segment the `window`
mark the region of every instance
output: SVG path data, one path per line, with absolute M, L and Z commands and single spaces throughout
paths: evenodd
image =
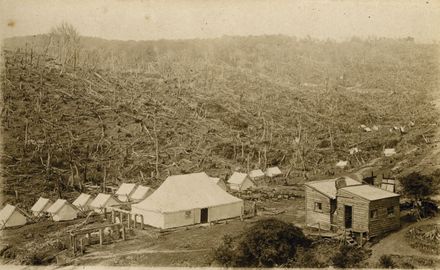
M 314 205 L 314 211 L 318 212 L 322 212 L 322 203 L 320 202 L 315 202 Z
M 388 207 L 387 210 L 387 216 L 389 217 L 393 217 L 395 215 L 394 211 L 394 207 Z
M 371 210 L 370 213 L 370 219 L 377 219 L 378 217 L 378 210 Z
M 191 211 L 185 211 L 185 217 L 187 218 L 191 217 Z

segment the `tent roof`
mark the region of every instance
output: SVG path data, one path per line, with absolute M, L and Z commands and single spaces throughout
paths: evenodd
M 213 182 L 217 184 L 220 180 L 220 178 L 216 177 L 209 177 Z
M 41 197 L 40 197 L 34 205 L 32 206 L 31 211 L 38 212 L 39 212 L 43 211 L 45 207 L 46 207 L 48 203 L 52 203 L 49 199 Z
M 72 204 L 76 206 L 85 206 L 89 200 L 90 200 L 91 196 L 90 194 L 83 193 L 82 192 Z
M 123 183 L 116 192 L 115 194 L 118 195 L 129 195 L 135 190 L 136 186 L 136 184 L 130 183 Z
M 338 178 L 334 178 L 334 179 L 323 180 L 307 182 L 305 185 L 310 187 L 322 193 L 328 197 L 332 199 L 335 199 L 337 190 L 336 189 L 335 183 Z M 349 177 L 344 177 L 346 182 L 347 186 L 360 185 L 361 185 L 361 183 Z
M 133 208 L 143 209 L 165 213 L 166 212 L 175 212 L 199 208 L 203 208 L 234 203 L 243 201 L 242 200 L 231 195 L 214 183 L 206 173 L 202 172 L 203 173 L 197 173 L 181 175 L 169 176 L 159 188 L 151 195 L 140 203 L 132 205 Z
M 0 224 L 5 223 L 7 222 L 14 212 L 14 211 L 18 210 L 20 211 L 20 215 L 21 213 L 22 215 L 21 210 L 20 210 L 16 207 L 12 205 L 8 204 L 6 204 L 2 210 L 0 212 Z
M 275 175 L 282 174 L 281 170 L 276 166 L 275 167 L 271 167 L 266 169 L 266 173 Z
M 115 201 L 117 199 L 115 198 L 110 194 L 99 193 L 96 197 L 91 203 L 90 206 L 94 208 L 98 208 L 105 207 L 108 201 L 109 201 L 112 196 Z
M 61 210 L 64 206 L 69 204 L 66 200 L 62 199 L 59 199 L 47 209 L 47 212 L 54 214 L 55 214 Z
M 356 186 L 348 186 L 340 189 L 342 190 L 342 189 L 360 197 L 364 198 L 371 201 L 376 200 L 387 198 L 396 197 L 400 196 L 401 195 L 388 191 L 369 185 L 358 185 Z
M 228 183 L 233 184 L 242 184 L 248 175 L 249 174 L 237 172 L 234 172 L 231 176 L 228 181 Z
M 253 170 L 249 172 L 249 176 L 252 178 L 261 177 L 265 175 L 261 169 L 255 169 L 257 170 Z
M 135 200 L 142 199 L 143 199 L 147 193 L 151 190 L 152 190 L 152 188 L 145 186 L 139 185 L 130 198 Z

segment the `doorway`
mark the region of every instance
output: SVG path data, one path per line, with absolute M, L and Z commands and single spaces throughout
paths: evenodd
M 345 205 L 344 208 L 344 220 L 345 228 L 352 228 L 352 206 L 349 206 Z
M 201 210 L 200 223 L 207 223 L 208 221 L 208 208 L 202 208 Z

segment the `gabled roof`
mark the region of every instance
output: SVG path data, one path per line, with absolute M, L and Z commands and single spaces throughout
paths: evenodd
M 18 208 L 12 205 L 8 204 L 6 204 L 2 210 L 0 212 L 0 224 L 4 224 L 7 222 L 14 212 L 14 211 L 18 211 L 23 215 L 22 211 Z
M 148 192 L 152 191 L 153 189 L 149 187 L 145 186 L 139 185 L 132 195 L 131 194 L 131 199 L 135 200 L 139 200 L 144 198 Z
M 249 172 L 249 176 L 252 178 L 256 178 L 265 176 L 264 172 L 260 169 L 255 169 L 257 170 L 253 170 Z
M 266 169 L 266 175 L 271 176 L 276 176 L 282 174 L 281 170 L 276 166 L 275 167 L 271 167 Z
M 82 207 L 86 206 L 88 201 L 92 198 L 90 194 L 81 193 L 77 199 L 72 203 L 73 205 L 78 207 Z
M 371 201 L 376 200 L 394 197 L 398 197 L 401 195 L 388 191 L 369 185 L 358 185 L 356 186 L 348 186 L 340 189 L 346 191 L 347 191 L 353 194 Z
M 211 181 L 212 181 L 217 184 L 220 180 L 220 178 L 216 177 L 209 177 Z
M 108 201 L 112 198 L 116 201 L 118 201 L 117 199 L 110 194 L 99 193 L 94 200 L 90 203 L 90 207 L 95 208 L 100 208 L 105 207 Z
M 237 172 L 234 172 L 231 176 L 228 181 L 228 183 L 232 184 L 236 184 L 238 185 L 242 184 L 248 175 L 249 174 Z
M 62 199 L 58 199 L 55 203 L 50 206 L 47 210 L 48 213 L 55 214 L 59 212 L 65 205 L 70 205 L 66 200 Z
M 336 191 L 335 181 L 340 178 L 335 178 L 333 179 L 323 180 L 307 182 L 305 185 L 314 189 L 328 197 L 332 199 L 335 199 L 337 190 Z M 361 185 L 361 183 L 349 177 L 344 177 L 346 182 L 347 186 L 360 185 Z
M 214 183 L 206 173 L 202 172 L 203 173 L 197 173 L 181 175 L 169 176 L 157 190 L 151 195 L 140 203 L 131 205 L 135 208 L 165 213 L 168 212 L 175 212 L 209 207 L 234 203 L 238 202 L 242 202 L 242 200 L 231 195 Z
M 116 192 L 115 194 L 118 195 L 127 195 L 127 196 L 131 194 L 135 190 L 136 186 L 136 184 L 130 183 L 123 183 Z
M 36 212 L 40 212 L 44 210 L 47 206 L 47 205 L 52 203 L 49 199 L 41 197 L 40 197 L 34 205 L 32 206 L 31 211 Z

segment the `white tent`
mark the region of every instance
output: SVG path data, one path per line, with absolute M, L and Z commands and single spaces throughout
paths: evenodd
M 108 207 L 113 206 L 120 204 L 120 201 L 113 196 L 114 195 L 101 193 L 96 196 L 96 197 L 90 204 L 90 206 L 95 212 L 100 213 L 104 213 L 104 209 Z
M 61 199 L 58 199 L 55 203 L 51 205 L 47 211 L 47 212 L 51 214 L 54 221 L 59 221 L 72 220 L 77 218 L 77 215 L 78 211 L 75 207 L 65 200 Z
M 11 227 L 26 225 L 27 220 L 25 216 L 21 210 L 14 206 L 9 204 L 7 204 L 0 212 L 0 229 Z
M 120 202 L 128 202 L 130 199 L 131 194 L 135 191 L 136 187 L 136 184 L 130 183 L 123 183 L 116 192 L 115 194 Z
M 228 182 L 230 189 L 235 190 L 242 191 L 240 190 L 245 190 L 249 188 L 257 186 L 255 184 L 249 176 L 247 173 L 234 172 L 229 179 Z
M 91 210 L 91 209 L 90 205 L 93 200 L 93 198 L 90 194 L 82 193 L 78 196 L 78 197 L 72 204 L 80 210 L 82 211 L 86 211 Z
M 281 170 L 278 167 L 274 166 L 276 167 L 271 167 L 266 169 L 266 173 L 265 171 L 266 176 L 271 177 L 273 177 L 278 176 L 282 174 Z
M 195 173 L 191 174 L 170 176 L 164 182 L 155 192 L 143 201 L 137 204 L 132 205 L 132 214 L 138 214 L 142 215 L 145 223 L 154 227 L 163 228 L 170 228 L 208 222 L 225 219 L 233 218 L 242 215 L 244 204 L 242 200 L 231 195 L 226 192 L 213 182 L 206 173 Z
M 387 157 L 389 157 L 395 154 L 396 154 L 396 150 L 393 148 L 387 148 L 385 149 L 384 150 L 384 155 Z
M 34 205 L 32 206 L 31 211 L 33 215 L 39 217 L 39 216 L 43 216 L 47 211 L 47 210 L 53 203 L 52 201 L 46 198 L 40 197 Z
M 255 169 L 257 170 L 253 170 L 249 172 L 249 177 L 253 180 L 259 179 L 265 176 L 265 175 L 261 169 Z
M 348 161 L 344 161 L 340 160 L 335 166 L 342 169 L 348 166 Z
M 134 202 L 138 202 L 143 200 L 149 196 L 154 192 L 154 189 L 151 188 L 146 186 L 139 185 L 136 189 L 131 196 L 131 200 Z
M 220 187 L 224 190 L 226 191 L 227 189 L 227 187 L 223 180 L 219 178 L 215 177 L 210 177 L 211 180 Z

